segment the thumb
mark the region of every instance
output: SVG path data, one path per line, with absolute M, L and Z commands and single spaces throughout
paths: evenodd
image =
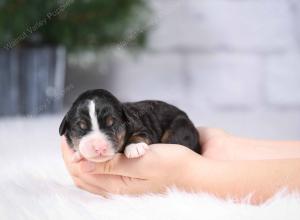
M 141 171 L 142 169 L 143 171 L 144 163 L 144 157 L 138 158 L 133 158 L 129 159 L 123 154 L 117 153 L 111 160 L 99 163 L 88 161 L 84 161 L 80 162 L 80 168 L 82 172 L 93 174 L 100 174 L 117 175 L 130 177 L 132 178 L 143 179 L 145 178 Z
M 73 160 L 72 159 L 74 155 L 75 152 L 69 147 L 66 139 L 65 136 L 62 136 L 61 139 L 61 144 L 60 142 L 61 148 L 61 150 L 63 158 L 65 162 L 69 162 Z

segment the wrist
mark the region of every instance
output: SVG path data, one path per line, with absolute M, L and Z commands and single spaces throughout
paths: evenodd
M 208 169 L 209 164 L 208 166 L 209 161 L 203 157 L 197 154 L 193 153 L 189 158 L 186 163 L 186 165 L 182 170 L 182 176 L 179 177 L 179 182 L 178 187 L 188 192 L 206 192 L 207 188 L 207 184 L 208 180 L 206 172 Z
M 199 155 L 192 157 L 186 171 L 185 172 L 185 178 L 183 178 L 182 186 L 181 188 L 188 192 L 195 192 L 199 193 L 200 192 L 209 193 L 219 197 L 223 197 L 223 198 L 227 196 L 228 186 L 231 185 L 227 177 L 228 171 L 233 169 L 228 162 L 212 160 Z

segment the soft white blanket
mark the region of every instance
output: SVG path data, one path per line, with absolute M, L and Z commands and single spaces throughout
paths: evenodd
M 105 199 L 80 190 L 73 186 L 72 182 L 67 173 L 60 155 L 58 143 L 59 139 L 57 129 L 60 118 L 53 117 L 32 120 L 28 119 L 12 120 L 0 120 L 0 220 L 23 220 L 70 219 L 74 220 L 81 219 L 140 219 L 228 219 L 232 220 L 237 219 L 271 219 L 300 220 L 300 196 L 280 193 L 264 204 L 259 206 L 253 206 L 246 203 L 238 204 L 229 199 L 225 201 L 206 194 L 193 194 L 170 190 L 165 196 L 147 195 L 139 197 L 114 196 L 110 199 Z

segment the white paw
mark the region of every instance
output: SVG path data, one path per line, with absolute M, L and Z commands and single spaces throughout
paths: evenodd
M 145 154 L 146 150 L 150 148 L 149 147 L 146 143 L 142 142 L 138 143 L 135 143 L 127 145 L 125 149 L 124 154 L 125 154 L 127 158 L 136 158 L 141 156 Z

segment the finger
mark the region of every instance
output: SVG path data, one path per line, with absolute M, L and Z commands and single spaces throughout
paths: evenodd
M 78 177 L 81 175 L 81 172 L 79 163 L 69 162 L 65 161 L 65 165 L 70 175 L 73 177 L 73 176 Z
M 80 154 L 81 153 L 77 151 L 77 152 L 74 153 L 72 157 L 72 162 L 75 163 L 76 163 L 82 160 L 83 158 L 84 157 Z
M 78 178 L 82 181 L 91 186 L 98 188 L 107 193 L 116 194 L 137 194 L 145 192 L 147 192 L 150 184 L 152 188 L 153 186 L 147 180 L 143 180 L 124 176 L 113 175 L 91 174 L 81 174 Z
M 72 176 L 78 176 L 80 172 L 79 165 L 73 162 L 72 161 L 75 156 L 75 152 L 68 146 L 65 136 L 64 135 L 61 139 L 61 150 L 63 158 L 65 164 L 67 169 L 71 175 Z
M 93 194 L 96 194 L 102 196 L 106 198 L 108 198 L 109 193 L 105 190 L 102 188 L 92 185 L 88 183 L 87 183 L 81 179 L 76 177 L 73 177 L 73 180 L 76 186 L 81 189 L 89 192 Z
M 74 150 L 70 148 L 66 140 L 66 139 L 64 135 L 61 139 L 61 150 L 63 158 L 65 162 L 71 162 L 74 154 Z
M 103 191 L 111 193 L 120 193 L 121 191 L 120 189 L 125 187 L 122 181 L 119 180 L 121 180 L 120 176 L 112 175 L 92 174 L 80 173 L 80 176 L 76 178 L 78 178 L 89 185 L 99 188 Z
M 152 175 L 156 175 L 153 168 L 156 166 L 158 161 L 165 161 L 169 159 L 168 156 L 170 152 L 180 154 L 188 149 L 179 145 L 165 144 L 156 144 L 150 146 L 146 154 L 139 158 L 132 158 L 128 159 L 124 154 L 117 154 L 110 160 L 105 162 L 99 163 L 92 162 L 88 161 L 83 161 L 79 163 L 81 171 L 86 173 L 99 174 L 107 174 L 114 175 L 125 176 L 138 179 L 149 179 Z
M 82 172 L 96 174 L 106 174 L 115 175 L 126 176 L 139 179 L 145 179 L 143 172 L 140 171 L 144 169 L 145 165 L 149 159 L 147 159 L 147 154 L 140 158 L 133 158 L 129 159 L 124 156 L 126 155 L 120 154 L 116 154 L 111 160 L 104 162 L 100 163 L 96 163 L 88 161 L 83 161 L 79 163 L 80 165 L 80 169 Z

